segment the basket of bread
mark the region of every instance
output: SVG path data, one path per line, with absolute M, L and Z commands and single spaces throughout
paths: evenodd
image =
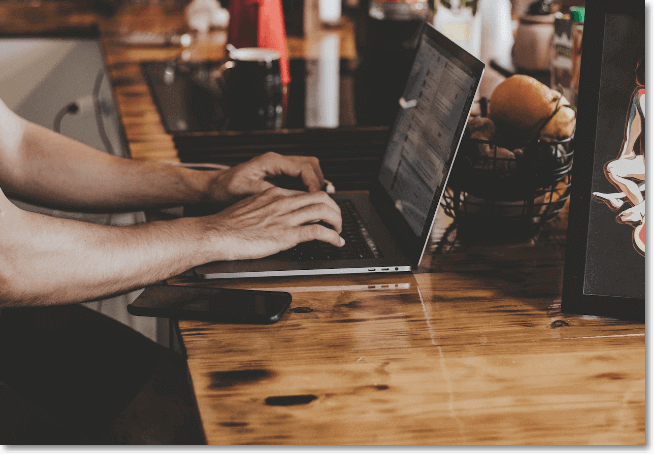
M 481 100 L 481 115 L 470 116 L 442 202 L 443 210 L 458 222 L 459 229 L 482 229 L 486 232 L 505 233 L 513 236 L 517 233 L 532 234 L 546 222 L 556 217 L 564 206 L 570 196 L 570 173 L 573 157 L 573 139 L 576 123 L 576 110 L 561 93 L 526 75 L 514 75 L 501 82 L 491 94 L 490 100 Z

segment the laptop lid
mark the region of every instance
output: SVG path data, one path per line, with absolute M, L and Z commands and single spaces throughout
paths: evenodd
M 442 195 L 444 191 L 485 66 L 483 63 L 429 25 L 425 23 L 416 56 L 400 103 L 402 107 L 396 118 L 377 176 L 371 187 L 371 199 L 380 216 L 407 257 L 416 265 L 420 262 L 426 246 Z

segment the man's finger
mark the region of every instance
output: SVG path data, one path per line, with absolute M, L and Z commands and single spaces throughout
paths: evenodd
M 324 192 L 319 192 L 309 193 L 297 191 L 287 191 L 295 194 L 277 202 L 284 205 L 281 209 L 285 212 L 291 212 L 302 208 L 308 206 L 319 204 L 324 204 L 329 207 L 340 216 L 341 211 L 340 208 L 332 198 Z
M 319 224 L 312 224 L 300 226 L 297 229 L 299 239 L 299 243 L 316 240 L 326 242 L 338 247 L 342 247 L 345 243 L 344 239 L 335 231 Z
M 292 224 L 301 225 L 324 222 L 332 226 L 334 230 L 339 234 L 342 230 L 342 222 L 341 215 L 330 207 L 325 204 L 321 203 L 303 207 L 289 214 L 289 219 Z
M 298 160 L 301 160 L 303 169 L 302 175 L 303 181 L 309 190 L 311 192 L 323 190 L 322 189 L 325 183 L 324 176 L 320 167 L 318 158 L 313 157 L 297 157 Z
M 293 156 L 282 156 L 275 153 L 271 152 L 264 155 L 265 169 L 268 174 L 272 176 L 277 176 L 286 174 L 292 177 L 299 177 L 310 192 L 316 192 L 321 190 L 324 184 L 324 177 L 320 168 L 318 159 L 313 157 Z
M 317 174 L 315 167 L 305 160 L 297 159 L 292 159 L 290 160 L 285 160 L 279 163 L 278 168 L 279 173 L 301 178 L 303 183 L 309 192 L 316 192 L 321 190 L 324 183 L 324 179 L 321 172 Z
M 250 186 L 252 195 L 253 194 L 262 193 L 271 188 L 276 187 L 271 182 L 264 180 L 253 180 Z
M 231 207 L 227 208 L 227 211 L 235 211 L 242 210 L 246 206 L 248 211 L 250 211 L 264 207 L 271 206 L 277 203 L 283 203 L 285 199 L 289 199 L 295 196 L 306 195 L 306 192 L 290 190 L 277 187 L 271 184 L 268 184 L 268 188 L 263 191 L 250 196 L 232 205 Z M 277 212 L 283 209 L 286 212 L 294 210 L 297 203 L 294 203 L 290 208 L 286 208 L 275 205 L 273 209 Z

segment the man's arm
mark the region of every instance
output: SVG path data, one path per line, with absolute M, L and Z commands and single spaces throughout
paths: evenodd
M 0 192 L 0 307 L 73 303 L 92 300 L 127 291 L 162 280 L 209 261 L 257 258 L 270 255 L 304 241 L 321 240 L 341 247 L 343 241 L 338 234 L 341 230 L 340 212 L 331 198 L 324 192 L 308 193 L 273 188 L 243 200 L 216 215 L 199 218 L 186 218 L 127 227 L 102 226 L 72 220 L 55 218 L 21 210 L 14 205 Z M 321 221 L 331 224 L 334 230 L 315 224 Z
M 197 171 L 169 165 L 134 161 L 111 156 L 29 122 L 16 115 L 0 101 L 0 306 L 64 304 L 92 300 L 123 292 L 156 282 L 210 261 L 257 258 L 270 255 L 304 241 L 319 240 L 342 246 L 340 210 L 331 198 L 319 190 L 324 181 L 317 160 L 303 157 L 283 157 L 270 152 L 246 163 L 224 171 Z M 8 200 L 3 190 L 22 199 L 64 209 L 109 211 L 137 209 L 189 203 L 238 203 L 212 216 L 174 220 L 127 227 L 102 226 L 71 220 L 55 218 L 21 210 Z M 285 174 L 300 177 L 308 188 L 308 192 L 290 191 L 274 187 L 264 177 Z M 318 224 L 329 223 L 333 229 Z
M 311 193 L 320 190 L 324 180 L 316 158 L 286 157 L 270 153 L 228 170 L 211 171 L 190 169 L 161 163 L 137 161 L 110 155 L 25 120 L 14 113 L 0 99 L 0 185 L 7 195 L 45 206 L 75 211 L 130 211 L 149 208 L 199 203 L 231 203 L 244 197 L 264 190 L 272 186 L 264 177 L 285 173 L 300 177 Z

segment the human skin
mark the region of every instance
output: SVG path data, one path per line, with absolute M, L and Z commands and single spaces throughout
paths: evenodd
M 342 246 L 340 210 L 330 197 L 319 189 L 326 184 L 316 158 L 288 157 L 268 153 L 236 167 L 213 171 L 201 171 L 158 163 L 137 161 L 109 155 L 32 123 L 18 116 L 0 101 L 0 307 L 65 304 L 94 300 L 129 291 L 173 276 L 201 264 L 216 260 L 237 260 L 263 257 L 289 248 L 303 241 L 319 240 Z M 200 203 L 215 203 L 226 208 L 215 215 L 155 222 L 125 227 L 105 226 L 52 217 L 19 209 L 6 196 L 55 208 L 93 212 L 115 212 Z M 300 177 L 308 191 L 294 191 L 278 188 L 264 178 L 282 174 Z M 317 223 L 324 222 L 332 229 Z

